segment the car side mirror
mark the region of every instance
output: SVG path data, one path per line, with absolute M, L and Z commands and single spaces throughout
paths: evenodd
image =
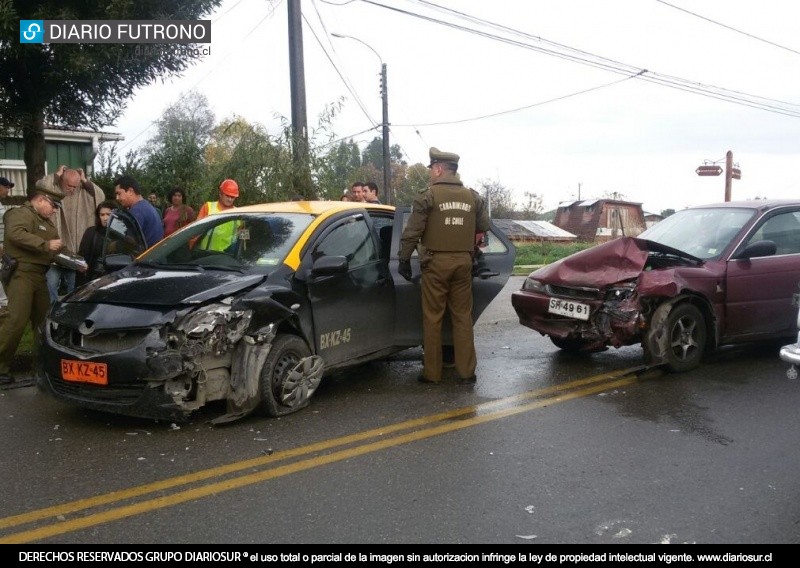
M 770 240 L 760 240 L 752 243 L 747 246 L 738 254 L 733 258 L 738 259 L 747 259 L 757 257 L 771 256 L 775 254 L 777 250 L 775 242 Z
M 123 254 L 108 254 L 103 259 L 103 266 L 107 272 L 114 271 L 125 267 L 129 265 L 133 262 L 133 258 L 131 255 Z
M 311 272 L 312 276 L 325 276 L 345 273 L 348 269 L 348 259 L 344 256 L 333 255 L 335 256 L 323 256 L 314 261 Z

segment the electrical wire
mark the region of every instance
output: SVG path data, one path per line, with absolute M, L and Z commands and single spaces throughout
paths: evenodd
M 432 7 L 458 17 L 523 38 L 522 40 L 499 35 L 478 29 L 386 5 L 374 0 L 362 0 L 362 2 L 391 11 L 490 39 L 610 72 L 630 76 L 635 76 L 640 80 L 691 93 L 766 111 L 800 118 L 800 105 L 722 88 L 650 71 L 564 45 L 505 26 L 485 20 L 423 0 L 415 0 L 421 4 Z M 541 45 L 530 44 L 529 40 L 534 40 Z
M 735 28 L 709 18 L 674 5 L 662 0 L 654 0 L 669 7 L 670 7 L 706 21 L 756 40 L 793 53 L 800 55 L 800 51 L 781 45 Z

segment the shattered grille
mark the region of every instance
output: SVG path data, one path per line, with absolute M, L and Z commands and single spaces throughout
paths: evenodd
M 600 299 L 600 290 L 596 288 L 564 287 L 566 286 L 546 285 L 547 291 L 550 295 L 567 298 L 590 300 Z
M 57 377 L 53 377 L 50 383 L 54 391 L 63 395 L 81 399 L 123 406 L 135 404 L 140 398 L 145 387 L 145 383 L 123 387 L 99 387 L 88 385 L 81 385 L 67 382 Z
M 81 350 L 99 354 L 116 352 L 133 348 L 142 343 L 149 334 L 151 330 L 140 330 L 105 332 L 89 335 L 83 335 L 77 329 L 66 327 L 62 325 L 55 329 L 51 327 L 51 336 L 55 343 L 67 348 Z

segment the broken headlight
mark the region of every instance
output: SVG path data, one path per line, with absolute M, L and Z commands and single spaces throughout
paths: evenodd
M 527 277 L 524 282 L 522 286 L 522 291 L 527 291 L 536 292 L 544 294 L 545 293 L 545 285 L 539 281 L 531 277 Z
M 605 297 L 605 301 L 621 301 L 629 298 L 633 296 L 635 292 L 635 283 L 627 283 L 625 284 L 615 285 L 608 290 Z

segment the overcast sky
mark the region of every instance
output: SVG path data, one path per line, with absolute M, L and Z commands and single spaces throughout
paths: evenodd
M 723 163 L 729 149 L 743 176 L 733 182 L 732 199 L 800 197 L 798 182 L 800 131 L 800 3 L 790 0 L 495 0 L 439 0 L 435 3 L 416 0 L 302 0 L 305 79 L 309 129 L 315 126 L 324 107 L 342 99 L 345 107 L 332 126 L 338 137 L 355 139 L 362 146 L 381 132 L 380 64 L 387 63 L 390 142 L 399 145 L 410 163 L 426 162 L 430 145 L 461 154 L 460 172 L 466 184 L 476 186 L 480 180 L 499 181 L 521 202 L 526 191 L 541 195 L 548 210 L 563 200 L 596 198 L 615 192 L 653 212 L 724 200 L 724 177 L 698 177 L 694 170 L 706 161 Z M 135 91 L 124 116 L 112 130 L 124 134 L 123 151 L 145 142 L 164 109 L 192 88 L 207 95 L 218 121 L 236 114 L 278 133 L 281 117 L 291 118 L 287 0 L 225 0 L 212 19 L 211 53 L 181 78 Z M 357 37 L 369 47 L 357 41 L 332 37 L 334 33 Z

